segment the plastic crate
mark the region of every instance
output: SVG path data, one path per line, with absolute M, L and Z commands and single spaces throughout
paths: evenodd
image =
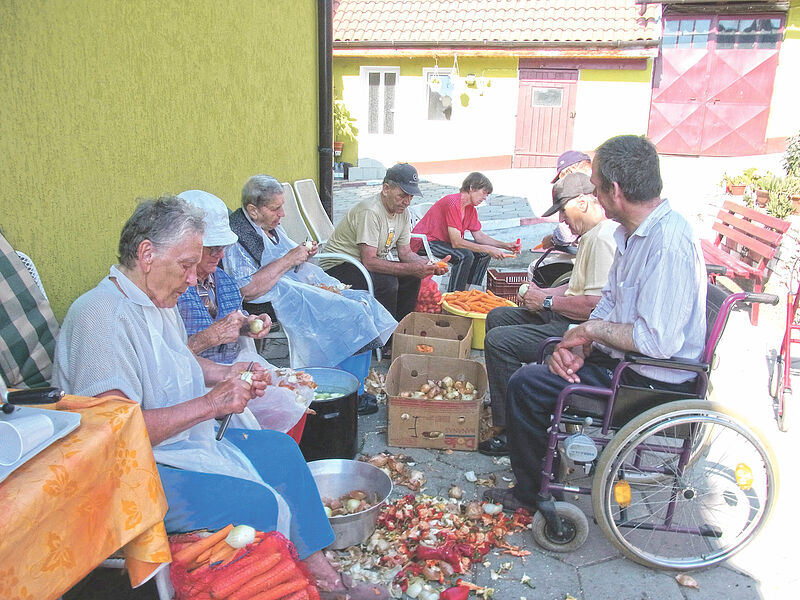
M 517 292 L 521 284 L 528 283 L 528 275 L 527 271 L 501 271 L 497 269 L 489 269 L 487 273 L 487 290 L 502 298 L 510 300 L 518 304 Z

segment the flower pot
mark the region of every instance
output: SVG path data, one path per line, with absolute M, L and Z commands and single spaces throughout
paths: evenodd
M 742 196 L 744 194 L 746 187 L 745 185 L 730 185 L 730 183 L 727 187 L 729 193 L 732 195 Z
M 770 198 L 769 192 L 766 190 L 757 189 L 756 192 L 756 201 L 759 207 L 764 208 L 768 202 Z
M 339 157 L 342 153 L 343 146 L 343 142 L 338 142 L 334 141 L 333 144 L 334 155 Z
M 800 195 L 792 195 L 791 198 L 792 203 L 794 208 L 794 210 L 792 214 L 796 214 L 794 215 L 800 214 Z

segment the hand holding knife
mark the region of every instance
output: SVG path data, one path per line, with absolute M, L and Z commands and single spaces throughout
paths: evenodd
M 216 435 L 216 440 L 218 441 L 222 440 L 232 417 L 232 413 L 229 413 L 224 417 Z M 255 361 L 251 361 L 246 371 L 242 372 L 240 376 L 241 379 L 249 384 L 252 384 L 252 369 Z

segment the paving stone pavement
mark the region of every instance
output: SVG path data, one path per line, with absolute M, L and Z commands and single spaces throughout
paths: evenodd
M 517 558 L 489 553 L 490 567 L 475 564 L 471 579 L 477 584 L 495 588 L 495 599 L 564 599 L 570 596 L 580 600 L 708 599 L 725 598 L 737 600 L 794 598 L 800 579 L 795 563 L 794 541 L 800 532 L 792 508 L 799 488 L 792 457 L 800 455 L 800 437 L 795 429 L 785 433 L 778 432 L 767 387 L 783 332 L 785 267 L 779 266 L 767 289 L 783 297 L 780 307 L 762 307 L 760 325 L 752 328 L 745 312 L 734 312 L 718 351 L 719 365 L 713 376 L 716 399 L 739 410 L 753 427 L 760 428 L 772 445 L 783 477 L 778 502 L 769 523 L 756 540 L 726 563 L 692 574 L 699 586 L 698 590 L 679 585 L 672 573 L 645 568 L 621 556 L 592 521 L 591 500 L 585 496 L 566 498 L 581 508 L 590 520 L 589 538 L 582 548 L 570 554 L 550 553 L 539 548 L 527 532 L 516 534 L 511 541 L 532 552 L 529 557 Z M 513 479 L 508 463 L 473 452 L 444 453 L 438 450 L 390 448 L 386 441 L 387 413 L 384 405 L 377 414 L 359 418 L 361 452 L 371 455 L 383 451 L 410 455 L 428 478 L 424 492 L 446 497 L 448 488 L 456 482 L 464 491 L 466 500 L 481 498 L 483 488 L 464 480 L 463 472 L 473 470 L 479 477 L 494 473 L 500 483 Z M 545 170 L 529 170 L 539 192 L 535 201 L 527 200 L 519 173 L 508 179 L 509 187 L 498 185 L 495 175 L 489 175 L 497 191 L 478 212 L 486 232 L 502 239 L 522 238 L 524 247 L 534 247 L 556 222 L 509 226 L 514 220 L 539 215 L 550 202 L 545 196 L 552 174 Z M 725 197 L 719 192 L 717 173 L 699 164 L 687 169 L 684 161 L 662 162 L 662 170 L 671 173 L 673 206 L 691 221 L 701 237 L 710 237 L 710 224 Z M 356 202 L 379 192 L 378 183 L 355 185 L 337 182 L 334 186 L 335 223 Z M 456 192 L 463 174 L 430 177 L 437 180 L 420 182 L 425 198 L 414 200 L 413 204 L 436 201 L 445 194 Z M 491 265 L 524 270 L 531 258 L 524 253 L 517 259 Z M 513 568 L 493 581 L 490 572 L 504 562 L 513 562 Z M 371 365 L 380 372 L 387 372 L 388 360 Z M 523 573 L 531 577 L 534 588 L 521 584 Z M 483 351 L 472 350 L 472 359 L 483 361 Z M 396 498 L 408 492 L 400 486 L 393 491 Z M 798 222 L 795 216 L 791 235 L 798 236 Z M 512 187 L 518 195 L 501 195 Z M 792 256 L 798 252 L 792 245 Z

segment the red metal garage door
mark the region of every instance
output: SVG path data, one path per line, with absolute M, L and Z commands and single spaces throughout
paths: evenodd
M 648 133 L 660 152 L 666 153 L 714 156 L 732 156 L 764 153 L 765 135 L 778 58 L 778 49 L 783 30 L 783 19 L 778 15 L 736 16 L 681 16 L 665 16 L 662 52 L 655 67 Z
M 565 150 L 571 148 L 575 110 L 575 103 L 578 75 L 578 70 L 550 69 L 519 69 L 519 94 L 516 127 L 515 146 L 512 167 L 550 167 L 556 165 L 557 157 Z

